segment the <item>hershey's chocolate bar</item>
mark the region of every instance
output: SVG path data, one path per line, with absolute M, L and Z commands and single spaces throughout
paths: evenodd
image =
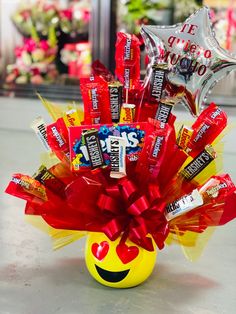
M 152 74 L 150 82 L 150 93 L 152 97 L 153 97 L 158 101 L 160 101 L 163 96 L 162 94 L 164 89 L 164 87 L 166 80 L 166 74 L 168 73 L 168 69 L 166 65 L 154 65 L 152 68 Z
M 102 150 L 98 134 L 98 130 L 92 129 L 93 130 L 88 130 L 84 132 L 83 133 L 84 140 L 87 148 L 89 160 L 91 164 L 91 168 L 93 169 L 101 167 L 105 164 L 102 152 Z
M 173 105 L 171 104 L 160 102 L 158 106 L 157 113 L 156 111 L 155 119 L 163 123 L 167 123 L 172 109 L 173 107 Z
M 186 179 L 190 181 L 191 180 L 195 177 L 206 167 L 210 164 L 210 162 L 214 160 L 215 158 L 215 153 L 211 145 L 207 145 L 204 150 L 191 161 L 181 172 L 181 173 L 184 177 Z
M 120 116 L 120 110 L 122 102 L 122 100 L 123 86 L 118 82 L 113 82 L 108 85 L 109 90 L 110 106 L 111 114 L 112 118 L 112 122 L 116 122 L 115 123 L 119 122 Z
M 125 139 L 121 137 L 113 136 L 109 136 L 110 142 L 110 147 L 111 151 L 110 151 L 111 171 L 110 176 L 113 178 L 121 178 L 125 176 L 126 174 L 126 165 L 125 161 L 126 153 L 126 148 Z

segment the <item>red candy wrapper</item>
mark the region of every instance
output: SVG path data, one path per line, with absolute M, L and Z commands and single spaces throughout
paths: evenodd
M 117 77 L 124 87 L 125 93 L 125 101 L 127 104 L 129 100 L 127 96 L 128 92 L 141 88 L 140 87 L 140 43 L 138 38 L 134 35 L 127 34 L 120 32 L 117 34 L 116 51 L 115 57 L 116 63 L 116 68 L 115 72 Z
M 115 78 L 111 72 L 106 68 L 104 64 L 103 64 L 98 60 L 97 60 L 92 63 L 92 71 L 94 76 L 101 76 L 104 80 L 108 82 L 112 82 L 115 81 Z
M 92 76 L 89 78 L 80 78 L 80 84 L 81 92 L 84 104 L 84 124 L 94 124 L 107 123 L 111 123 L 111 116 L 109 99 L 108 84 L 104 79 L 98 76 Z
M 48 199 L 46 191 L 45 186 L 35 179 L 27 175 L 19 174 L 14 174 L 11 181 L 8 186 L 5 192 L 15 196 L 23 199 L 30 202 L 34 202 L 38 204 L 41 204 Z
M 157 121 L 154 123 L 149 125 L 148 131 L 145 137 L 144 147 L 140 155 L 139 159 L 137 163 L 136 170 L 139 175 L 142 178 L 140 179 L 145 181 L 145 178 L 156 180 L 158 183 L 160 182 L 159 177 L 160 170 L 164 160 L 168 154 L 167 149 L 170 135 L 173 129 L 169 124 L 162 124 L 162 122 Z
M 49 146 L 59 159 L 63 161 L 68 162 L 70 158 L 69 146 L 68 139 L 68 130 L 64 121 L 63 118 L 59 118 L 57 121 L 47 126 L 47 138 Z
M 218 107 L 213 103 L 211 103 L 208 108 L 201 113 L 194 124 L 192 126 L 193 133 L 188 143 L 186 148 L 186 152 L 193 157 L 195 157 L 207 144 L 211 144 L 224 129 L 227 124 L 227 117 L 225 112 Z

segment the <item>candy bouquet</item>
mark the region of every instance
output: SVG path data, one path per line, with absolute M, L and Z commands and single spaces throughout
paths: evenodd
M 236 60 L 216 45 L 212 32 L 207 8 L 203 7 L 182 24 L 169 27 L 143 26 L 142 32 L 150 59 L 145 80 L 140 84 L 140 59 L 139 40 L 133 35 L 119 33 L 117 37 L 116 52 L 116 71 L 114 76 L 98 61 L 93 64 L 93 76 L 79 80 L 84 106 L 84 110 L 71 106 L 59 107 L 40 97 L 54 121 L 46 126 L 41 117 L 32 122 L 32 126 L 47 151 L 43 159 L 43 163 L 33 176 L 14 174 L 5 192 L 26 200 L 25 213 L 29 222 L 48 233 L 53 239 L 53 245 L 56 250 L 86 235 L 87 239 L 85 254 L 86 264 L 91 275 L 102 284 L 116 288 L 123 288 L 136 286 L 148 278 L 154 268 L 157 251 L 163 249 L 166 244 L 176 243 L 182 247 L 189 258 L 194 260 L 200 253 L 199 240 L 207 242 L 212 231 L 212 227 L 223 225 L 236 217 L 236 201 L 235 186 L 228 174 L 221 173 L 221 139 L 227 125 L 227 115 L 214 102 L 199 114 L 200 108 L 209 89 L 215 81 L 236 67 Z M 174 107 L 182 102 L 196 118 L 192 125 L 183 125 L 178 131 L 175 122 Z

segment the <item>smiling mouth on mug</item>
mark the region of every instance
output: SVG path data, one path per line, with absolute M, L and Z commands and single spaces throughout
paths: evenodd
M 116 271 L 109 271 L 101 268 L 95 264 L 96 269 L 100 277 L 104 280 L 108 282 L 114 282 L 114 283 L 122 281 L 128 274 L 130 270 L 129 269 L 127 270 L 115 272 Z

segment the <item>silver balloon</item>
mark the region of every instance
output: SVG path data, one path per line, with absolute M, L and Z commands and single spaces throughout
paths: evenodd
M 187 106 L 193 115 L 198 115 L 201 107 L 206 100 L 207 94 L 217 82 L 225 76 L 231 71 L 236 69 L 236 59 L 228 52 L 219 46 L 213 32 L 209 14 L 209 8 L 203 7 L 195 13 L 190 16 L 184 23 L 171 26 L 153 26 L 155 25 L 142 26 L 141 33 L 144 39 L 146 48 L 150 59 L 150 63 L 147 69 L 147 73 L 144 82 L 144 88 L 151 80 L 153 66 L 158 65 L 164 65 L 168 68 L 167 80 L 174 86 L 178 86 L 179 92 L 175 96 L 179 97 L 181 102 Z M 167 96 L 164 92 L 162 97 Z

